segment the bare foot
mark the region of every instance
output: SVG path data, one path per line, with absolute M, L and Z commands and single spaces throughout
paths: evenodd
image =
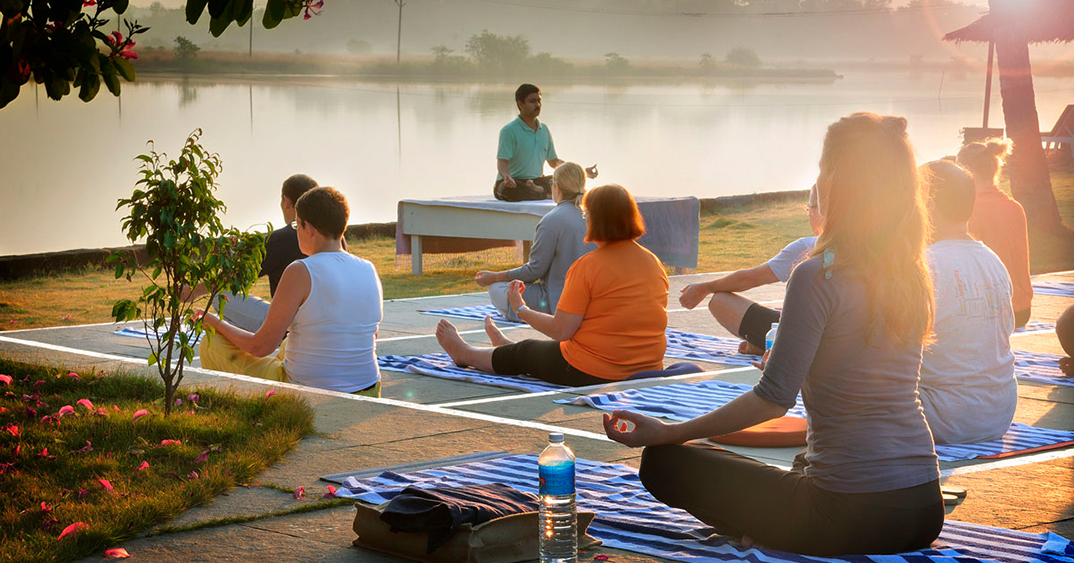
M 751 344 L 747 341 L 743 340 L 739 345 L 738 350 L 740 354 L 746 354 L 755 355 L 759 356 L 764 354 L 764 350 L 761 349 Z
M 443 349 L 459 367 L 467 367 L 467 364 L 463 361 L 463 357 L 470 347 L 466 342 L 462 340 L 455 326 L 446 319 L 441 319 L 438 324 L 435 333 L 438 342 Z
M 505 337 L 501 330 L 496 325 L 491 316 L 486 316 L 484 320 L 485 331 L 489 338 L 492 345 L 496 347 L 502 346 L 515 343 L 513 341 Z

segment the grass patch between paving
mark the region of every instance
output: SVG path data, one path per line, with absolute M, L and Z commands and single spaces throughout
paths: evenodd
M 91 268 L 79 271 L 65 272 L 0 282 L 0 331 L 109 322 L 112 304 L 118 299 L 139 297 L 141 284 L 114 279 L 113 271 Z M 768 259 L 793 240 L 810 234 L 804 207 L 807 197 L 803 194 L 800 199 L 773 203 L 759 203 L 723 209 L 715 213 L 702 213 L 700 219 L 698 272 L 726 271 L 754 266 Z M 505 270 L 521 264 L 521 254 L 511 249 L 495 250 L 457 255 L 426 255 L 424 276 L 411 276 L 409 259 L 396 258 L 394 238 L 348 239 L 350 251 L 374 263 L 380 275 L 386 299 L 465 293 L 483 291 L 472 281 L 477 270 Z M 1030 229 L 1031 273 L 1074 270 L 1074 240 L 1060 239 Z M 1068 226 L 1074 226 L 1074 160 L 1066 159 L 1051 164 L 1051 179 L 1061 215 Z M 252 290 L 253 294 L 267 299 L 269 295 L 267 278 L 261 278 Z M 1004 179 L 1000 188 L 1009 189 Z
M 209 389 L 187 390 L 169 418 L 162 415 L 163 386 L 155 380 L 123 373 L 85 373 L 73 378 L 67 370 L 34 366 L 0 359 L 0 373 L 12 377 L 11 384 L 0 384 L 0 495 L 4 500 L 0 515 L 0 561 L 69 561 L 99 552 L 171 519 L 190 507 L 204 504 L 223 491 L 246 482 L 280 458 L 313 429 L 313 412 L 302 399 L 287 394 L 248 397 Z M 57 538 L 67 526 L 82 521 L 86 528 L 61 540 Z M 133 414 L 144 408 L 149 414 L 135 419 Z M 75 412 L 58 417 L 68 404 Z M 196 402 L 186 395 L 197 393 Z M 78 403 L 87 398 L 92 405 Z

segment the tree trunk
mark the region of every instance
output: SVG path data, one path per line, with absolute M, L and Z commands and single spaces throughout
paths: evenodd
M 1003 22 L 993 28 L 1003 109 L 1007 136 L 1013 140 L 1014 146 L 1008 165 L 1012 195 L 1024 206 L 1028 224 L 1051 233 L 1065 232 L 1052 189 L 1048 168 L 1042 145 L 1031 72 L 1028 43 L 1021 14 L 1021 0 L 989 0 L 990 11 L 995 20 Z

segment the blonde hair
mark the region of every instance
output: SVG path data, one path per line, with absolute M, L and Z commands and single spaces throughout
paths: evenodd
M 959 152 L 957 156 L 957 162 L 971 172 L 976 179 L 989 179 L 994 186 L 1000 168 L 1004 165 L 1013 148 L 1013 141 L 995 137 L 967 144 Z
M 580 208 L 583 202 L 585 191 L 586 176 L 584 170 L 579 164 L 572 162 L 566 162 L 557 167 L 553 174 L 553 182 L 559 189 L 562 195 L 562 200 L 571 202 Z
M 926 342 L 931 331 L 934 307 L 932 284 L 925 260 L 928 224 L 925 202 L 912 149 L 907 138 L 905 118 L 856 113 L 831 124 L 825 137 L 818 181 L 818 193 L 824 217 L 823 230 L 817 241 L 814 255 L 822 255 L 829 250 L 836 256 L 831 268 L 836 272 L 857 277 L 864 283 L 868 305 L 867 341 L 871 342 L 879 326 L 901 344 Z

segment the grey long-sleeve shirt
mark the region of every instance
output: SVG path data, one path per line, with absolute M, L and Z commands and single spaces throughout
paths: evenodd
M 838 493 L 871 493 L 913 487 L 939 478 L 939 472 L 931 434 L 918 397 L 918 383 L 922 352 L 921 344 L 900 344 L 878 326 L 872 344 L 865 340 L 869 313 L 864 284 L 846 271 L 835 271 L 830 279 L 825 279 L 821 256 L 816 256 L 800 264 L 793 272 L 788 285 L 776 341 L 760 381 L 754 390 L 760 398 L 791 408 L 800 388 L 807 413 L 808 426 L 806 475 L 814 478 L 817 486 Z
M 528 262 L 520 267 L 508 271 L 506 275 L 509 280 L 517 279 L 527 283 L 531 283 L 539 280 L 547 288 L 550 313 L 554 314 L 564 286 L 565 277 L 572 264 L 582 255 L 596 248 L 592 243 L 585 243 L 586 223 L 578 207 L 569 201 L 563 201 L 546 214 L 537 224 L 535 237 Z

